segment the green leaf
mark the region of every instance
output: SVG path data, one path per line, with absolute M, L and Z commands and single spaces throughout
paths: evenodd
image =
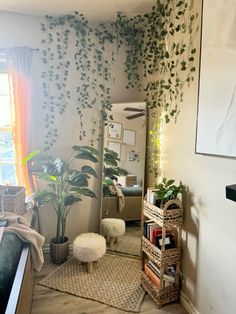
M 66 179 L 66 183 L 67 182 L 71 185 L 73 186 L 80 187 L 88 186 L 88 182 L 87 175 L 85 173 L 77 172 L 75 173 L 74 173 L 67 178 L 69 179 Z
M 76 202 L 83 200 L 80 198 L 80 197 L 72 195 L 67 195 L 64 199 L 64 204 L 65 206 L 69 206 Z
M 40 207 L 48 203 L 56 200 L 56 195 L 54 193 L 46 191 L 47 190 L 42 190 L 44 191 L 35 192 L 32 196 L 33 199 L 37 202 L 39 207 Z
M 176 180 L 168 180 L 166 184 L 166 186 L 168 186 L 172 185 L 175 181 Z
M 51 182 L 57 182 L 57 176 L 53 176 L 46 173 L 41 174 L 39 175 L 39 179 Z
M 39 150 L 35 150 L 33 151 L 25 157 L 22 161 L 22 165 L 24 165 L 30 160 L 37 156 L 38 156 L 41 151 Z
M 97 197 L 95 193 L 88 188 L 79 188 L 73 187 L 72 186 L 71 191 L 74 191 L 81 195 L 86 196 L 93 198 L 96 198 L 97 200 Z
M 122 168 L 118 167 L 117 166 L 117 170 L 119 174 L 119 175 L 124 176 L 128 174 L 128 171 Z
M 114 179 L 115 177 L 119 176 L 119 174 L 118 170 L 117 170 L 114 168 L 104 168 L 104 176 L 107 177 Z
M 57 157 L 52 161 L 47 164 L 44 168 L 44 172 L 52 176 L 61 176 L 66 167 L 66 164 L 61 158 Z
M 86 150 L 91 152 L 93 154 L 97 156 L 99 155 L 98 149 L 97 151 L 95 148 L 88 146 L 80 146 L 76 145 L 71 148 L 76 151 L 80 151 L 81 150 L 86 151 Z
M 168 191 L 164 194 L 164 198 L 168 199 L 172 194 L 173 193 L 172 190 L 166 190 Z
M 91 161 L 95 163 L 99 162 L 98 161 L 98 159 L 91 153 L 87 151 L 80 150 L 75 156 L 76 159 L 82 159 Z
M 95 177 L 95 178 L 99 178 L 98 177 L 95 171 L 92 167 L 88 166 L 83 166 L 81 169 L 82 173 L 86 173 L 91 175 Z

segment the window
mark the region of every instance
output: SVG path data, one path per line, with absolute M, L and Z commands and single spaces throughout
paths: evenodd
M 11 114 L 10 95 L 10 91 L 8 74 L 4 69 L 3 62 L 0 62 L 1 67 L 0 68 L 0 184 L 5 184 L 7 183 L 15 185 L 16 183 L 15 158 L 14 148 L 12 134 Z

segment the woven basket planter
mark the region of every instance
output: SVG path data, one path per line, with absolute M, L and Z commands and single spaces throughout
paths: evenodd
M 53 238 L 50 242 L 50 256 L 52 261 L 56 264 L 60 264 L 64 263 L 67 259 L 69 255 L 69 240 L 66 236 L 65 238 L 65 242 L 61 243 L 55 243 L 56 239 L 57 238 Z
M 161 307 L 162 305 L 170 303 L 178 300 L 179 294 L 178 289 L 178 285 L 174 284 L 161 289 L 160 289 L 154 284 L 152 282 L 146 275 L 143 271 L 141 277 L 141 284 L 143 287 L 145 291 L 147 291 L 152 298 L 157 304 L 157 305 Z
M 1 202 L 3 198 L 3 203 L 4 211 L 13 212 L 19 215 L 23 214 L 25 211 L 25 188 L 21 186 L 0 186 L 0 202 Z
M 169 224 L 182 225 L 183 215 L 183 210 L 182 205 L 178 198 L 167 202 L 163 208 L 160 208 L 146 201 L 144 201 L 144 215 L 150 219 L 154 219 L 155 220 L 162 226 L 168 225 Z M 168 208 L 173 204 L 177 206 L 177 208 L 171 209 Z

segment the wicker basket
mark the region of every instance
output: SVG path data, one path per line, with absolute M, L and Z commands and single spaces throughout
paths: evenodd
M 162 263 L 166 266 L 170 266 L 177 263 L 179 261 L 181 253 L 181 248 L 176 248 L 164 250 L 162 251 L 156 246 L 143 236 L 142 239 L 142 249 L 146 254 L 151 259 L 160 266 Z
M 146 275 L 143 271 L 141 277 L 141 284 L 145 291 L 149 292 L 148 293 L 157 304 L 157 305 L 161 307 L 161 306 L 178 300 L 179 294 L 178 289 L 178 285 L 176 284 L 171 285 L 162 289 L 158 288 Z
M 14 212 L 15 213 L 19 215 L 23 214 L 25 211 L 25 188 L 21 186 L 0 186 L 0 205 L 3 198 L 3 207 L 4 211 Z M 1 209 L 1 204 L 0 207 Z
M 165 205 L 163 209 L 156 206 L 146 201 L 144 201 L 144 215 L 150 219 L 154 219 L 156 221 L 162 226 L 168 225 L 169 224 L 182 225 L 183 215 L 183 210 L 181 202 L 177 199 L 173 199 L 175 200 L 168 201 Z M 175 204 L 180 208 L 172 209 L 168 209 L 170 205 L 172 205 Z

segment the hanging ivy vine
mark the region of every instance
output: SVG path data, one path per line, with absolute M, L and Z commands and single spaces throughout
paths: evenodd
M 79 138 L 81 141 L 86 134 L 84 125 L 83 112 L 86 109 L 93 109 L 96 103 L 109 110 L 111 107 L 109 80 L 111 80 L 111 65 L 114 61 L 114 57 L 105 57 L 105 44 L 112 43 L 114 39 L 110 34 L 106 34 L 90 26 L 83 14 L 76 12 L 72 15 L 68 15 L 59 17 L 46 16 L 46 22 L 40 26 L 44 36 L 41 42 L 44 44 L 43 55 L 43 62 L 46 68 L 42 73 L 44 94 L 45 98 L 44 107 L 46 111 L 45 118 L 45 127 L 47 130 L 45 141 L 45 151 L 49 150 L 56 141 L 57 133 L 57 129 L 55 126 L 55 120 L 58 114 L 63 115 L 69 104 L 74 106 L 80 120 L 79 127 L 80 133 Z M 95 133 L 93 125 L 91 134 Z M 90 144 L 94 144 L 93 138 Z
M 83 116 L 84 110 L 97 107 L 102 112 L 106 121 L 111 109 L 111 100 L 110 91 L 116 75 L 112 71 L 112 66 L 121 46 L 126 52 L 124 67 L 127 79 L 126 88 L 137 88 L 144 91 L 148 110 L 161 109 L 164 113 L 164 119 L 167 124 L 172 118 L 176 120 L 180 111 L 180 104 L 183 99 L 183 87 L 194 80 L 196 50 L 193 46 L 193 39 L 196 29 L 195 25 L 198 15 L 193 13 L 193 0 L 157 0 L 148 13 L 130 18 L 118 11 L 116 21 L 91 25 L 84 15 L 77 12 L 73 14 L 59 17 L 46 16 L 46 21 L 41 28 L 44 36 L 42 42 L 44 46 L 43 53 L 43 61 L 45 68 L 42 74 L 45 100 L 44 104 L 45 112 L 45 127 L 47 131 L 44 148 L 48 151 L 55 142 L 58 135 L 55 120 L 58 114 L 63 114 L 69 105 L 74 105 L 80 120 L 80 141 L 86 134 Z

